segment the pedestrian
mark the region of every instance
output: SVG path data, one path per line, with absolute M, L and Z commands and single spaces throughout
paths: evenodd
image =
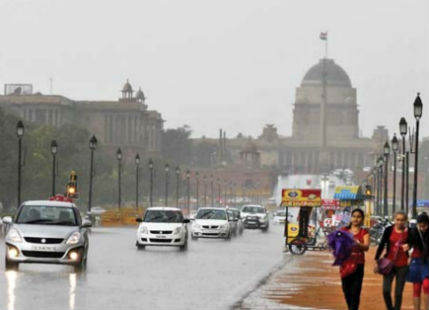
M 346 302 L 349 310 L 359 310 L 360 298 L 364 273 L 365 256 L 364 252 L 368 251 L 370 243 L 369 233 L 366 229 L 362 228 L 364 220 L 364 212 L 360 209 L 354 209 L 351 214 L 351 219 L 350 224 L 346 227 L 342 228 L 343 231 L 346 231 L 352 234 L 355 241 L 350 257 L 345 261 L 343 263 L 340 268 L 342 287 Z
M 401 308 L 403 291 L 405 285 L 408 268 L 408 250 L 407 242 L 408 238 L 407 215 L 405 212 L 399 211 L 394 214 L 394 224 L 385 228 L 380 244 L 377 249 L 375 257 L 376 263 L 374 268 L 374 272 L 383 274 L 383 296 L 387 310 L 400 310 Z M 392 291 L 392 283 L 395 278 L 395 289 L 394 298 L 395 302 L 393 306 L 391 295 Z M 384 252 L 383 258 L 380 259 L 383 253 Z
M 411 260 L 406 278 L 407 281 L 413 283 L 413 302 L 415 310 L 420 310 L 421 303 L 423 305 L 423 309 L 427 310 L 429 303 L 429 266 L 428 262 L 429 232 L 429 217 L 426 213 L 418 214 L 417 221 L 417 226 L 410 229 L 407 242 L 407 247 L 412 249 Z M 422 293 L 423 288 L 423 298 L 421 297 Z

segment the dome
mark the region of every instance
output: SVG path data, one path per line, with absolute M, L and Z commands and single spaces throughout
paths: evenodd
M 345 70 L 338 65 L 331 59 L 321 59 L 319 63 L 310 68 L 305 75 L 302 81 L 301 86 L 308 86 L 322 84 L 323 76 L 323 72 L 326 71 L 326 77 L 327 85 L 334 86 L 352 87 L 350 79 Z
M 127 78 L 127 80 L 123 87 L 122 92 L 132 92 L 133 90 L 131 85 L 128 80 Z
M 135 96 L 137 99 L 144 100 L 146 99 L 144 94 L 142 90 L 141 89 L 140 87 L 139 90 L 136 92 Z

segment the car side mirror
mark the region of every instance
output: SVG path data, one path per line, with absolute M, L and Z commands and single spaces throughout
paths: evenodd
M 140 223 L 144 221 L 143 220 L 142 218 L 136 218 L 136 222 Z
M 184 218 L 183 223 L 190 223 L 190 219 L 185 219 Z
M 81 226 L 83 228 L 88 228 L 92 227 L 92 222 L 90 220 L 86 219 L 84 219 Z
M 12 224 L 12 217 L 10 216 L 4 216 L 2 220 L 4 224 Z

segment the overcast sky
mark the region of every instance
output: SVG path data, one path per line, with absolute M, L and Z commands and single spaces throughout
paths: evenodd
M 329 55 L 348 73 L 357 92 L 360 115 L 360 125 L 365 136 L 371 135 L 375 125 L 386 125 L 390 131 L 396 131 L 400 116 L 412 117 L 412 104 L 417 92 L 421 92 L 424 105 L 423 134 L 429 136 L 429 0 L 363 0 L 355 1 L 333 0 L 151 0 L 120 0 L 116 1 L 98 0 L 0 0 L 0 83 L 32 83 L 35 90 L 49 93 L 49 77 L 53 78 L 53 92 L 75 99 L 100 99 L 113 100 L 119 97 L 122 86 L 128 77 L 135 90 L 140 85 L 147 96 L 149 108 L 161 111 L 167 128 L 189 124 L 194 132 L 194 136 L 216 136 L 219 128 L 225 128 L 229 137 L 241 132 L 247 135 L 259 135 L 265 123 L 274 123 L 278 128 L 280 134 L 287 135 L 291 133 L 292 112 L 295 92 L 307 70 L 323 56 L 324 46 L 318 37 L 321 31 L 329 31 Z

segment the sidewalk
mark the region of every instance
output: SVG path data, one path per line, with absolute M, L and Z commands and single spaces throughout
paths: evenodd
M 332 266 L 333 258 L 329 252 L 313 252 L 309 251 L 303 256 L 291 256 L 287 263 L 283 267 L 268 278 L 264 284 L 244 298 L 240 306 L 241 309 L 322 309 L 343 310 L 347 308 L 343 296 L 338 268 Z M 371 248 L 366 254 L 365 276 L 361 298 L 361 310 L 385 310 L 384 301 L 382 295 L 382 276 L 373 273 L 375 248 Z M 413 309 L 412 304 L 412 285 L 407 282 L 404 292 L 402 309 Z

